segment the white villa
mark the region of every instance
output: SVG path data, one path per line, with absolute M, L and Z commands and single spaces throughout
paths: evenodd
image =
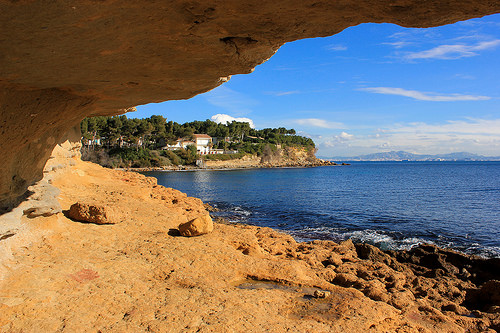
M 196 145 L 197 153 L 201 155 L 214 154 L 220 153 L 212 148 L 212 139 L 209 135 L 203 134 L 195 134 L 192 136 L 196 139 L 194 141 L 186 140 L 179 138 L 174 145 L 167 145 L 162 149 L 169 150 L 177 150 L 182 148 L 186 149 L 190 145 Z
M 179 138 L 174 145 L 168 145 L 162 148 L 165 150 L 177 150 L 182 148 L 186 149 L 188 145 L 195 145 L 195 142 L 189 140 L 185 140 L 181 138 Z
M 198 154 L 203 155 L 209 154 L 211 153 L 212 141 L 212 137 L 206 134 L 194 134 L 196 146 Z
M 212 148 L 215 143 L 216 139 L 217 138 L 213 138 L 206 134 L 193 134 L 194 141 L 186 140 L 179 138 L 174 145 L 167 145 L 161 149 L 168 150 L 177 150 L 182 148 L 186 149 L 190 145 L 195 145 L 198 154 L 202 155 L 217 154 L 234 154 L 239 152 L 236 150 L 232 150 L 216 149 Z

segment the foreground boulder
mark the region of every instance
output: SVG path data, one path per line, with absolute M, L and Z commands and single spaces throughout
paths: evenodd
M 182 236 L 188 237 L 197 236 L 205 234 L 212 232 L 214 228 L 212 219 L 209 214 L 201 216 L 183 224 L 179 225 L 179 231 Z
M 74 220 L 98 224 L 113 224 L 121 222 L 124 219 L 112 207 L 99 205 L 95 204 L 90 204 L 78 202 L 71 206 L 68 213 L 68 217 Z

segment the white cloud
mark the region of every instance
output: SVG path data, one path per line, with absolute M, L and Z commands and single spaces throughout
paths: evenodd
M 477 44 L 473 45 L 460 44 L 446 45 L 441 45 L 428 50 L 407 53 L 404 58 L 408 60 L 425 59 L 457 59 L 465 57 L 470 57 L 478 55 L 478 51 L 481 51 L 494 48 L 500 44 L 500 40 L 497 39 L 495 40 L 478 42 Z
M 339 136 L 338 137 L 344 140 L 349 140 L 353 138 L 354 136 L 354 135 L 346 133 L 347 132 L 341 132 Z
M 402 88 L 386 87 L 370 87 L 368 88 L 360 88 L 359 90 L 363 91 L 367 91 L 373 93 L 393 95 L 403 96 L 411 98 L 418 100 L 427 101 L 438 101 L 442 102 L 461 101 L 469 101 L 488 100 L 492 98 L 487 96 L 474 95 L 452 94 L 442 95 L 436 93 L 428 92 L 422 92 L 414 90 L 407 90 Z
M 417 123 L 401 124 L 388 129 L 387 135 L 379 140 L 378 139 L 366 140 L 366 144 L 370 142 L 375 145 L 387 142 L 391 142 L 391 148 L 398 150 L 404 150 L 427 154 L 446 153 L 461 151 L 466 151 L 491 156 L 500 155 L 500 119 L 479 119 L 470 118 L 463 120 L 451 120 L 441 124 L 430 124 L 421 122 Z
M 322 140 L 317 141 L 319 149 L 318 154 L 322 156 L 354 156 L 362 154 L 392 150 L 402 150 L 420 154 L 434 154 L 466 151 L 487 156 L 500 156 L 500 119 L 487 119 L 467 118 L 460 120 L 450 120 L 443 123 L 432 124 L 421 122 L 400 124 L 377 130 L 371 134 L 360 134 L 350 137 L 341 134 L 331 137 L 326 137 Z
M 294 123 L 305 126 L 317 127 L 331 129 L 341 129 L 345 128 L 345 125 L 339 122 L 331 122 L 326 120 L 315 118 L 309 118 L 305 119 L 297 119 L 293 120 Z
M 348 142 L 354 139 L 354 135 L 350 134 L 346 132 L 341 132 L 340 134 L 332 136 L 327 137 L 321 142 L 320 147 L 323 146 L 329 148 L 346 145 L 349 146 Z
M 331 44 L 333 45 L 329 45 L 326 47 L 328 50 L 335 51 L 345 51 L 349 48 L 347 46 L 339 44 Z
M 230 123 L 233 121 L 241 122 L 245 122 L 249 123 L 251 128 L 255 128 L 254 122 L 251 119 L 242 117 L 238 118 L 236 118 L 226 114 L 217 114 L 211 117 L 212 122 L 213 121 L 220 124 L 225 124 Z

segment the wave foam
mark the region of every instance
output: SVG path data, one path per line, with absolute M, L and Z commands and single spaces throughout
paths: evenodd
M 433 242 L 425 239 L 416 237 L 400 238 L 382 231 L 368 229 L 364 230 L 350 231 L 342 231 L 334 228 L 326 227 L 320 227 L 316 228 L 306 228 L 296 231 L 290 233 L 299 240 L 306 241 L 316 239 L 330 239 L 334 241 L 340 241 L 350 239 L 357 243 L 366 243 L 371 244 L 380 248 L 383 250 L 408 250 L 421 244 L 426 243 L 434 244 Z

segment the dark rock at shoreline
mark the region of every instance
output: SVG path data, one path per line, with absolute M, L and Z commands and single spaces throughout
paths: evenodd
M 209 212 L 216 212 L 221 211 L 218 208 L 214 207 L 207 203 L 204 203 L 204 205 L 205 209 Z
M 306 243 L 296 243 L 284 242 L 286 236 L 279 237 L 273 231 L 262 228 L 260 232 L 259 245 L 265 252 L 280 256 L 302 260 L 316 270 L 319 276 L 334 285 L 346 288 L 354 288 L 372 300 L 386 303 L 411 316 L 415 309 L 428 315 L 435 323 L 446 321 L 445 317 L 452 318 L 465 329 L 472 332 L 486 331 L 500 328 L 500 276 L 498 268 L 499 259 L 488 259 L 464 254 L 432 245 L 422 245 L 408 251 L 383 251 L 369 244 L 354 244 L 349 240 L 339 244 L 329 241 L 314 241 Z M 283 242 L 277 239 L 282 238 Z
M 476 256 L 464 254 L 453 250 L 440 248 L 434 245 L 429 244 L 425 244 L 407 251 L 388 251 L 400 262 L 409 264 L 415 272 L 421 275 L 433 275 L 438 269 L 440 274 L 464 280 L 469 280 L 480 285 L 487 281 L 495 279 L 500 281 L 500 258 L 492 258 L 488 259 Z

